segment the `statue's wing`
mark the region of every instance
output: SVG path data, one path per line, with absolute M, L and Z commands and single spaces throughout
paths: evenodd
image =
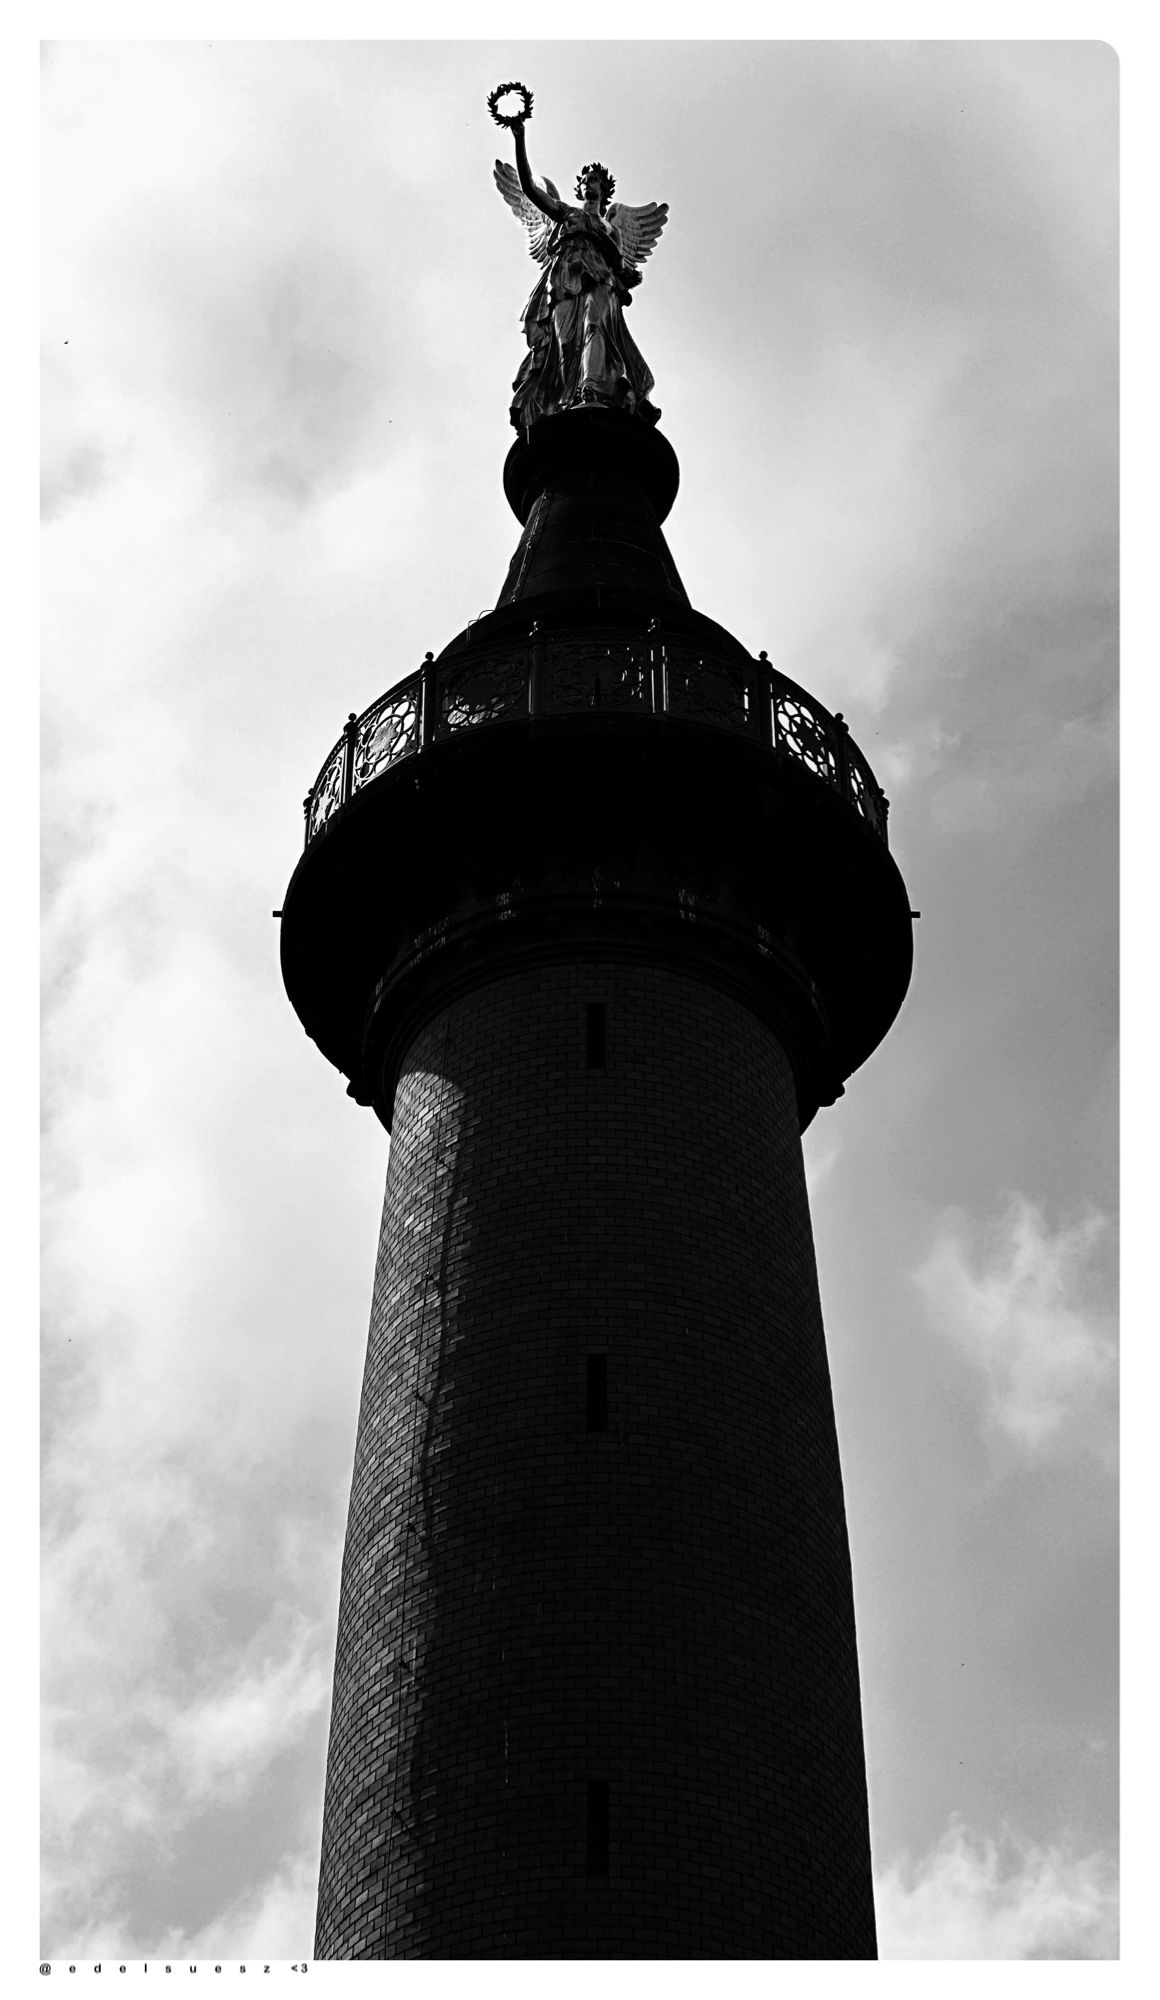
M 620 203 L 609 206 L 605 220 L 616 230 L 620 243 L 622 259 L 627 266 L 636 267 L 651 254 L 664 228 L 668 215 L 668 203 L 652 203 L 637 207 Z
M 494 176 L 497 187 L 512 211 L 528 231 L 531 254 L 542 265 L 547 265 L 550 256 L 549 241 L 552 228 L 551 220 L 526 197 L 519 183 L 517 172 L 513 166 L 496 159 Z M 558 200 L 550 182 L 545 182 L 548 191 Z

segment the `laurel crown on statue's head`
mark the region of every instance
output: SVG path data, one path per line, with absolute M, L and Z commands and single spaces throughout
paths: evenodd
M 583 200 L 585 193 L 585 184 L 589 176 L 594 174 L 599 176 L 602 189 L 600 205 L 602 209 L 607 206 L 615 190 L 616 183 L 614 178 L 601 162 L 597 161 L 586 164 L 580 171 L 575 182 L 575 194 Z

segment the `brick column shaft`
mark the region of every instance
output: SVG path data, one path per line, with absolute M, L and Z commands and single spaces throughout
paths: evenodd
M 417 1035 L 399 1075 L 342 1585 L 317 1941 L 319 1958 L 873 1958 L 875 1950 L 857 1664 L 843 1496 L 790 1065 L 772 1032 L 739 1002 L 700 979 L 641 961 L 582 959 L 502 975 L 442 1008 Z

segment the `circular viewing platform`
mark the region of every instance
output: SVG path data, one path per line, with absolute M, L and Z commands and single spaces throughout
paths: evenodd
M 304 802 L 307 847 L 327 826 L 339 809 L 394 766 L 452 738 L 542 716 L 672 717 L 732 734 L 836 793 L 886 846 L 888 802 L 844 722 L 760 656 L 757 660 L 696 644 L 684 635 L 668 635 L 656 621 L 641 630 L 605 627 L 553 633 L 532 625 L 528 639 L 482 640 L 438 662 L 433 657 L 347 723 Z
M 673 622 L 526 621 L 512 606 L 461 636 L 346 724 L 305 801 L 305 848 L 283 900 L 281 950 L 285 986 L 306 1030 L 389 1128 L 395 1076 L 408 1037 L 440 1000 L 507 969 L 608 952 L 694 972 L 740 997 L 772 1025 L 794 1063 L 803 1125 L 834 1096 L 887 1031 L 907 990 L 913 954 L 909 899 L 887 843 L 887 800 L 841 717 L 693 612 Z

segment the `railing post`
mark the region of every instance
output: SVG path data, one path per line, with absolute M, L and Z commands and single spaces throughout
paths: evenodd
M 421 672 L 420 750 L 428 749 L 434 739 L 437 696 L 434 655 L 429 651 L 425 654 Z
M 767 652 L 763 649 L 759 654 L 756 679 L 757 688 L 759 741 L 762 748 L 771 749 L 775 747 L 776 738 L 772 671 Z
M 653 714 L 664 714 L 667 710 L 667 698 L 664 645 L 662 627 L 659 619 L 654 618 L 649 622 L 647 639 L 649 656 L 650 700 Z
M 544 650 L 541 623 L 537 620 L 532 622 L 530 639 L 528 695 L 530 715 L 534 717 L 542 715 L 544 706 Z
M 354 760 L 358 719 L 356 713 L 351 711 L 344 728 L 345 750 L 344 754 L 341 799 L 343 805 L 350 800 L 353 790 Z
M 303 800 L 304 828 L 304 847 L 309 844 L 310 834 L 310 813 L 314 794 L 312 789 Z
M 838 773 L 838 783 L 841 796 L 847 804 L 853 804 L 848 751 L 848 727 L 842 713 L 838 712 L 834 717 L 836 728 L 836 742 Z
M 884 846 L 889 848 L 888 827 L 888 818 L 890 802 L 884 793 L 879 792 L 882 820 L 882 837 Z

